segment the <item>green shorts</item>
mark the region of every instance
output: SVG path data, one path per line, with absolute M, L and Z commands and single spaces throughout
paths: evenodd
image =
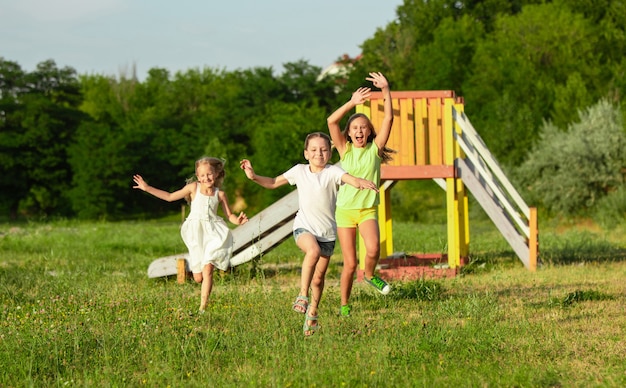
M 349 209 L 337 208 L 335 213 L 336 219 L 337 227 L 342 228 L 354 228 L 365 221 L 372 219 L 377 220 L 377 207 L 370 207 L 372 208 L 358 209 Z

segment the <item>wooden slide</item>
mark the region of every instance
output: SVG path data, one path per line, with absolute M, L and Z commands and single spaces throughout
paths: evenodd
M 230 264 L 236 266 L 247 262 L 269 251 L 291 236 L 294 218 L 298 208 L 298 199 L 297 190 L 294 190 L 251 218 L 248 222 L 232 230 L 234 242 L 233 253 Z M 188 259 L 188 252 L 155 259 L 148 267 L 148 277 L 153 278 L 176 275 L 178 274 L 177 259 Z M 189 271 L 187 260 L 184 261 L 187 265 L 186 271 Z

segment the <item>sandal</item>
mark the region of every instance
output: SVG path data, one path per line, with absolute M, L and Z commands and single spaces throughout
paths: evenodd
M 296 299 L 292 306 L 292 309 L 298 313 L 304 314 L 307 312 L 309 299 L 308 297 L 299 295 Z
M 303 333 L 305 337 L 307 337 L 311 336 L 319 329 L 318 320 L 318 316 L 311 316 L 307 313 L 305 317 L 305 318 L 303 326 Z M 316 322 L 312 325 L 308 325 L 309 320 L 310 321 Z

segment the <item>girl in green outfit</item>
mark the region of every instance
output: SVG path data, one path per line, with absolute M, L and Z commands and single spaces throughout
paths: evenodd
M 353 114 L 349 119 L 343 133 L 339 125 L 340 120 L 356 106 L 363 103 L 370 97 L 371 89 L 366 87 L 358 88 L 352 95 L 351 99 L 329 116 L 327 122 L 332 140 L 340 156 L 341 167 L 350 174 L 380 184 L 380 165 L 390 160 L 392 151 L 386 147 L 393 121 L 393 109 L 389 84 L 384 75 L 378 72 L 371 72 L 366 79 L 383 92 L 384 98 L 384 116 L 380 130 L 377 135 L 370 119 L 362 113 Z M 392 289 L 384 280 L 374 274 L 379 259 L 380 249 L 380 235 L 377 218 L 378 192 L 369 190 L 359 191 L 348 185 L 343 185 L 339 190 L 336 211 L 337 233 L 343 256 L 343 266 L 341 278 L 341 316 L 350 316 L 349 300 L 357 266 L 356 245 L 357 227 L 366 244 L 364 280 L 385 296 Z

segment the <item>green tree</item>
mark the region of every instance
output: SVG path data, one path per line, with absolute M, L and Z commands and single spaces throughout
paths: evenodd
M 478 45 L 472 64 L 474 71 L 463 88 L 466 95 L 466 110 L 487 144 L 497 157 L 506 164 L 514 165 L 520 163 L 537 138 L 537 133 L 543 119 L 552 119 L 557 89 L 562 85 L 562 90 L 572 91 L 564 99 L 582 103 L 587 102 L 572 100 L 582 90 L 588 90 L 594 98 L 599 98 L 601 93 L 594 84 L 595 76 L 598 70 L 598 62 L 594 47 L 597 41 L 590 24 L 583 16 L 555 4 L 526 5 L 520 14 L 503 16 L 496 20 L 494 32 Z M 584 85 L 572 83 L 577 79 L 586 80 Z M 583 106 L 570 106 L 575 111 Z
M 21 118 L 24 106 L 20 101 L 20 97 L 26 90 L 25 73 L 17 63 L 0 59 L 0 207 L 5 214 L 9 214 L 12 218 L 16 218 L 20 199 L 26 197 L 29 189 L 25 171 L 20 167 L 19 149 L 23 141 L 22 137 Z
M 70 166 L 67 161 L 67 147 L 70 143 L 77 128 L 84 116 L 78 108 L 81 101 L 80 87 L 75 70 L 68 67 L 59 69 L 51 59 L 40 63 L 32 73 L 23 73 L 16 64 L 3 61 L 1 67 L 3 75 L 2 97 L 4 121 L 0 140 L 1 158 L 7 162 L 3 167 L 3 201 L 7 206 L 14 217 L 18 210 L 29 215 L 69 214 L 69 208 L 66 194 L 70 186 L 71 176 Z
M 252 154 L 247 155 L 258 174 L 273 177 L 281 174 L 298 163 L 307 163 L 303 156 L 304 148 L 304 141 L 307 134 L 318 131 L 327 133 L 326 122 L 327 111 L 320 107 L 307 105 L 303 103 L 299 104 L 279 102 L 270 102 L 266 107 L 265 114 L 255 119 L 254 124 L 256 129 L 252 136 L 251 143 Z M 293 187 L 285 186 L 275 190 L 266 190 L 251 182 L 246 181 L 243 190 L 245 200 L 251 207 L 251 214 L 262 209 L 294 189 Z M 238 172 L 243 177 L 244 173 Z

